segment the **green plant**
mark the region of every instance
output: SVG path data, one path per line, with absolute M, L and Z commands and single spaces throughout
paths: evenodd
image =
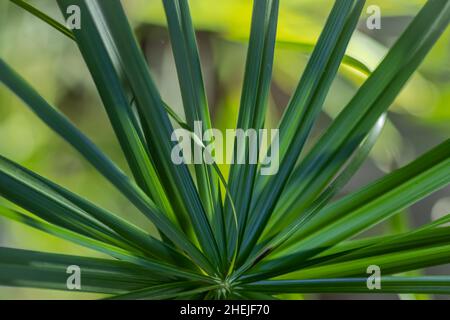
M 450 1 L 430 0 L 410 24 L 382 62 L 307 155 L 297 162 L 341 62 L 364 5 L 364 0 L 336 1 L 307 66 L 280 123 L 280 170 L 275 176 L 260 176 L 258 165 L 233 165 L 227 183 L 216 165 L 194 165 L 195 180 L 186 165 L 175 165 L 170 161 L 172 125 L 169 116 L 179 125 L 190 130 L 194 121 L 200 120 L 207 129 L 211 124 L 194 33 L 187 0 L 163 0 L 176 63 L 186 118 L 186 124 L 161 100 L 119 1 L 81 0 L 57 0 L 62 12 L 71 4 L 79 5 L 82 13 L 82 28 L 70 31 L 22 0 L 10 0 L 48 23 L 76 42 L 90 71 L 135 180 L 128 177 L 63 115 L 48 103 L 1 59 L 0 64 L 0 81 L 23 101 L 39 118 L 64 139 L 136 206 L 158 229 L 161 237 L 153 237 L 137 226 L 7 159 L 0 156 L 0 195 L 28 211 L 24 213 L 11 207 L 0 206 L 0 215 L 103 253 L 116 259 L 91 258 L 4 248 L 0 249 L 0 284 L 66 290 L 66 268 L 70 265 L 82 266 L 82 291 L 106 293 L 116 298 L 164 299 L 175 298 L 271 298 L 282 293 L 340 292 L 450 293 L 450 276 L 407 277 L 391 275 L 450 262 L 450 228 L 442 225 L 450 221 L 450 215 L 406 233 L 352 240 L 352 236 L 384 220 L 450 182 L 450 139 L 444 142 L 408 165 L 336 201 L 331 201 L 365 160 L 383 126 L 387 109 L 447 26 L 450 18 Z M 263 128 L 271 76 L 279 0 L 255 0 L 238 123 L 238 128 Z M 366 286 L 366 268 L 377 264 L 383 273 L 381 290 L 369 290 Z M 362 68 L 358 61 L 350 62 Z

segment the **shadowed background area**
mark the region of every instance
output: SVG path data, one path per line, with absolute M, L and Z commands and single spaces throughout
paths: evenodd
M 48 100 L 63 112 L 125 171 L 129 171 L 87 69 L 74 43 L 28 13 L 7 1 L 0 1 L 0 56 L 18 71 Z M 369 159 L 345 188 L 341 196 L 409 162 L 450 135 L 450 30 L 446 30 L 419 70 L 390 109 L 389 120 Z M 122 196 L 70 147 L 47 128 L 9 91 L 0 86 L 0 153 L 83 196 L 130 219 L 147 230 L 154 230 L 153 226 L 134 210 L 129 202 Z M 224 130 L 236 126 L 250 23 L 252 2 L 248 0 L 190 0 L 191 12 L 196 28 L 203 72 L 214 127 Z M 312 46 L 316 41 L 334 1 L 326 0 L 283 0 L 280 5 L 279 22 L 267 126 L 275 127 L 303 70 Z M 124 5 L 149 64 L 152 74 L 165 101 L 182 116 L 183 110 L 174 61 L 166 28 L 164 11 L 160 0 L 124 0 Z M 369 30 L 366 26 L 366 12 L 361 18 L 358 30 L 353 37 L 347 53 L 372 68 L 376 67 L 392 44 L 406 27 L 425 1 L 411 0 L 368 0 L 366 6 L 379 5 L 382 15 L 381 30 Z M 5 246 L 71 254 L 96 256 L 100 254 L 0 218 L 0 244 Z M 450 188 L 446 187 L 408 209 L 370 230 L 370 235 L 404 231 L 437 218 L 450 211 Z M 312 133 L 311 143 L 315 141 L 352 96 L 365 79 L 367 75 L 343 65 L 326 101 L 324 110 Z M 90 298 L 96 295 L 0 287 L 0 298 Z M 33 0 L 29 2 L 60 21 L 62 17 L 54 1 Z M 449 265 L 433 269 L 434 274 L 449 273 Z M 220 166 L 226 176 L 228 166 Z M 300 298 L 299 294 L 284 297 Z M 322 294 L 321 298 L 336 297 Z M 395 294 L 383 297 L 398 298 Z M 355 296 L 345 295 L 340 297 L 346 298 Z

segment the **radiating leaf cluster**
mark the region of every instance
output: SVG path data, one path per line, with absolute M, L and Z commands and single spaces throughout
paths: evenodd
M 10 160 L 0 156 L 0 195 L 24 210 L 11 206 L 0 207 L 0 215 L 39 230 L 108 255 L 113 259 L 88 258 L 0 247 L 0 285 L 66 290 L 66 266 L 79 264 L 83 271 L 83 291 L 109 294 L 117 299 L 226 298 L 271 298 L 282 293 L 358 292 L 427 293 L 449 294 L 450 276 L 403 277 L 395 274 L 450 262 L 450 228 L 443 225 L 450 220 L 449 215 L 410 232 L 353 240 L 355 236 L 450 183 L 450 140 L 446 140 L 411 163 L 337 200 L 333 200 L 366 159 L 385 123 L 387 110 L 448 25 L 450 17 L 450 1 L 429 0 L 336 119 L 307 153 L 304 148 L 340 65 L 344 62 L 369 73 L 362 63 L 344 54 L 365 5 L 365 0 L 336 0 L 278 127 L 280 146 L 278 151 L 280 166 L 278 173 L 270 176 L 261 175 L 261 166 L 254 164 L 233 164 L 227 182 L 216 165 L 197 164 L 191 172 L 186 164 L 176 165 L 171 160 L 173 123 L 193 132 L 194 121 L 202 121 L 204 130 L 212 128 L 195 34 L 187 0 L 163 0 L 186 119 L 186 123 L 162 100 L 119 0 L 56 0 L 67 19 L 67 6 L 78 5 L 82 13 L 82 28 L 71 31 L 23 0 L 10 0 L 75 41 L 94 82 L 132 174 L 128 176 L 63 114 L 51 105 L 1 58 L 0 63 L 0 81 L 50 128 L 70 145 L 129 200 L 159 230 L 159 236 L 153 236 L 137 226 Z M 259 0 L 254 2 L 237 129 L 264 129 L 276 39 L 279 0 Z M 366 286 L 366 270 L 369 265 L 379 265 L 383 274 L 381 291 L 371 291 Z

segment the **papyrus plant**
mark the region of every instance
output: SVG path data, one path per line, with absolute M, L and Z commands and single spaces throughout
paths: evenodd
M 201 121 L 207 130 L 211 125 L 194 31 L 187 0 L 163 0 L 181 91 L 186 121 L 182 121 L 162 100 L 119 0 L 56 0 L 67 19 L 67 7 L 77 5 L 82 15 L 81 29 L 69 30 L 22 0 L 11 0 L 68 36 L 68 41 L 75 41 L 90 72 L 133 176 L 128 177 L 66 117 L 42 97 L 1 58 L 0 63 L 0 81 L 57 134 L 74 148 L 156 226 L 160 235 L 151 235 L 139 227 L 4 157 L 0 157 L 0 195 L 24 210 L 3 206 L 0 210 L 2 216 L 108 255 L 111 259 L 90 258 L 0 247 L 0 284 L 66 290 L 67 266 L 76 265 L 82 269 L 81 291 L 104 293 L 117 298 L 163 299 L 168 298 L 268 298 L 284 293 L 340 292 L 385 293 L 450 293 L 450 276 L 432 276 L 410 277 L 397 274 L 450 262 L 450 227 L 442 226 L 450 220 L 450 215 L 406 233 L 351 240 L 356 235 L 390 217 L 450 182 L 450 140 L 445 141 L 409 164 L 335 201 L 335 196 L 363 163 L 383 126 L 386 111 L 448 25 L 450 14 L 450 2 L 446 0 L 428 0 L 385 57 L 326 131 L 307 153 L 302 151 L 340 65 L 364 5 L 364 0 L 340 0 L 335 2 L 305 69 L 279 124 L 279 172 L 272 176 L 262 176 L 258 164 L 233 165 L 226 183 L 216 165 L 197 164 L 191 172 L 186 165 L 171 163 L 173 123 L 190 130 L 194 121 Z M 237 128 L 263 129 L 271 78 L 279 0 L 254 0 L 252 20 Z M 380 289 L 370 291 L 366 284 L 366 269 L 372 265 L 380 266 L 382 276 Z

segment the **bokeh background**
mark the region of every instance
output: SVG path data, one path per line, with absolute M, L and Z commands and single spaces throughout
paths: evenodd
M 92 80 L 74 43 L 36 18 L 6 0 L 0 2 L 0 56 L 16 69 L 49 101 L 61 110 L 127 172 L 129 172 Z M 389 121 L 366 163 L 346 187 L 341 195 L 349 192 L 408 162 L 450 136 L 450 30 L 447 30 L 390 110 Z M 9 91 L 0 86 L 0 154 L 5 156 L 129 219 L 152 232 L 154 228 L 111 186 L 63 141 L 50 131 Z M 214 127 L 222 129 L 235 127 L 246 54 L 246 43 L 250 27 L 252 0 L 189 0 L 199 43 L 202 65 Z M 267 123 L 270 128 L 276 125 L 299 79 L 306 62 L 311 45 L 315 43 L 332 5 L 333 0 L 281 0 L 273 78 Z M 176 73 L 161 0 L 122 0 L 163 98 L 179 113 L 183 114 Z M 420 0 L 368 0 L 367 5 L 379 5 L 382 16 L 381 30 L 368 30 L 366 26 L 366 11 L 346 53 L 359 59 L 371 68 L 375 68 L 424 2 Z M 59 253 L 100 256 L 94 252 L 0 218 L 0 245 Z M 447 187 L 362 235 L 404 231 L 450 212 L 450 188 Z M 329 95 L 322 114 L 312 134 L 311 142 L 319 136 L 366 78 L 365 74 L 343 65 Z M 0 299 L 93 298 L 97 295 L 43 290 L 0 287 Z M 62 17 L 54 0 L 34 0 L 29 2 L 61 22 Z M 423 271 L 434 274 L 450 274 L 450 265 Z M 404 296 L 387 295 L 382 298 L 431 298 L 426 296 Z M 340 298 L 377 298 L 373 296 L 341 295 Z M 335 295 L 306 296 L 306 298 L 335 298 Z M 229 168 L 222 166 L 224 173 Z

